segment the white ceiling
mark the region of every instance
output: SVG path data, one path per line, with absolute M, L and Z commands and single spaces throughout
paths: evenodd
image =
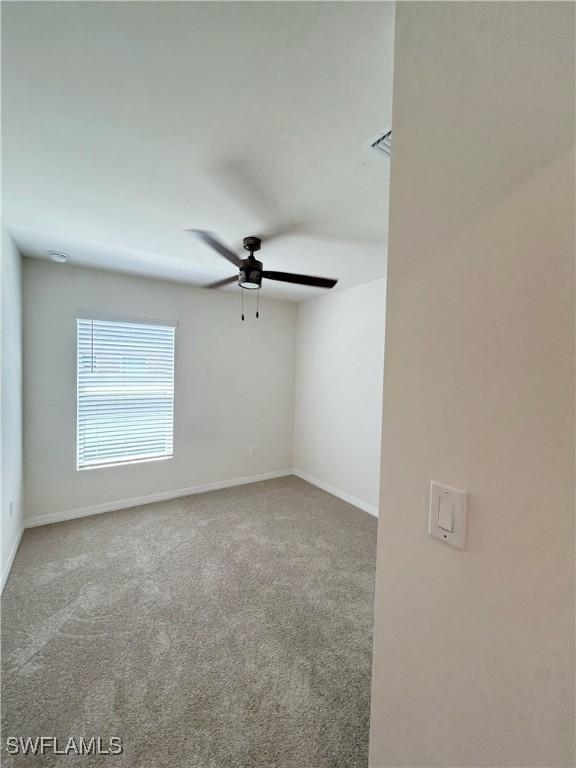
M 241 237 L 290 225 L 295 233 L 265 244 L 260 254 L 266 268 L 337 277 L 341 289 L 385 275 L 389 160 L 368 148 L 369 140 L 391 124 L 393 4 L 372 2 L 140 3 L 15 2 L 2 4 L 3 190 L 4 220 L 24 255 L 45 258 L 47 249 L 66 251 L 73 263 L 188 282 L 201 285 L 234 274 L 230 265 L 182 230 L 188 227 L 210 230 L 240 253 Z M 265 282 L 266 296 L 298 300 L 318 295 L 320 290 Z

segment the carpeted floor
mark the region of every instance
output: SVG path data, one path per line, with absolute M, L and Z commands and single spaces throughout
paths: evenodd
M 376 519 L 293 476 L 32 529 L 25 533 L 2 599 L 2 638 L 3 766 L 112 766 L 136 768 L 349 768 L 367 766 Z M 6 736 L 82 736 L 121 737 L 125 749 L 121 756 L 8 757 L 4 751 Z

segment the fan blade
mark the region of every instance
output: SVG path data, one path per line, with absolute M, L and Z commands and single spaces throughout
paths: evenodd
M 219 254 L 236 266 L 240 267 L 242 263 L 240 258 L 218 240 L 210 233 L 206 231 L 195 229 L 184 230 L 193 233 L 195 235 Z
M 239 158 L 229 158 L 212 169 L 212 174 L 219 177 L 227 194 L 242 202 L 242 205 L 256 225 L 250 227 L 265 243 L 291 235 L 306 234 L 306 226 L 290 217 L 286 218 L 283 207 L 274 191 L 263 184 L 261 174 L 254 171 L 250 164 Z
M 278 281 L 324 288 L 332 288 L 337 284 L 338 280 L 334 279 L 311 276 L 275 271 L 263 271 L 261 276 L 269 279 Z
M 219 281 L 204 286 L 205 288 L 210 289 L 218 288 L 234 283 L 238 283 L 238 275 L 236 275 L 231 277 L 223 279 Z
M 385 233 L 357 231 L 349 231 L 349 227 L 333 215 L 331 204 L 324 202 L 324 225 L 316 219 L 303 214 L 301 201 L 293 194 L 288 200 L 281 189 L 266 182 L 266 172 L 239 156 L 230 156 L 210 169 L 211 176 L 220 180 L 223 191 L 241 205 L 247 218 L 245 225 L 242 229 L 253 232 L 261 237 L 263 243 L 288 237 L 297 237 L 330 242 L 369 245 L 382 247 L 382 240 L 386 237 Z

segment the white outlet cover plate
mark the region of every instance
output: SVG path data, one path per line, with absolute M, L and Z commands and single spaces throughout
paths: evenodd
M 430 485 L 429 518 L 429 535 L 437 538 L 448 544 L 464 550 L 466 543 L 466 526 L 467 492 L 432 481 Z

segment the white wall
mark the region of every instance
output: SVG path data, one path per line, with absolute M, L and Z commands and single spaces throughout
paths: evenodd
M 2 305 L 1 316 L 2 327 L 1 332 L 1 429 L 1 472 L 1 588 L 4 585 L 21 536 L 23 525 L 22 434 L 22 313 L 21 258 L 10 236 L 3 228 L 2 233 L 1 290 Z
M 379 488 L 385 305 L 386 282 L 382 279 L 298 304 L 297 362 L 296 371 L 296 401 L 294 419 L 294 467 L 301 476 L 376 514 Z
M 370 765 L 376 768 L 407 766 L 547 766 L 574 766 L 574 10 L 572 3 L 423 3 L 398 3 L 397 14 L 383 430 L 382 481 L 378 545 Z M 431 479 L 465 489 L 469 492 L 468 543 L 464 553 L 427 536 L 427 493 Z
M 261 320 L 256 320 L 251 309 L 244 324 L 240 319 L 240 298 L 234 294 L 24 259 L 25 484 L 27 522 L 66 511 L 212 483 L 290 469 L 292 464 L 292 433 L 296 315 L 295 305 L 279 301 L 261 300 Z M 75 318 L 79 313 L 177 321 L 176 344 L 174 458 L 170 460 L 76 472 Z M 255 455 L 249 455 L 250 446 L 255 446 Z

